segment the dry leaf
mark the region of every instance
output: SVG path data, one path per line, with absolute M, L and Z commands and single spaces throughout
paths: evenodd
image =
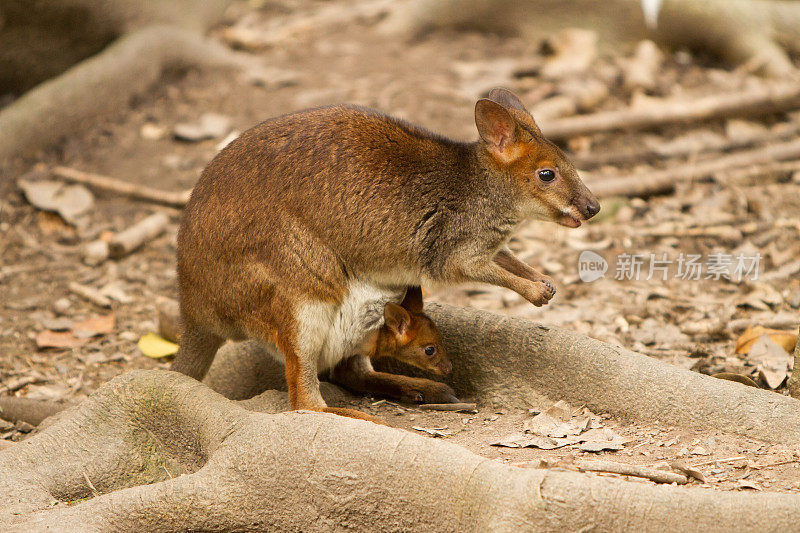
M 736 487 L 740 490 L 753 490 L 760 491 L 762 490 L 758 485 L 753 482 L 745 480 L 739 480 Z
M 595 452 L 605 450 L 621 450 L 624 444 L 630 441 L 630 439 L 619 435 L 608 428 L 599 428 L 590 430 L 577 438 L 584 442 L 580 447 L 581 450 Z
M 756 340 L 748 354 L 748 358 L 752 359 L 757 365 L 759 376 L 769 388 L 774 389 L 778 388 L 786 378 L 788 373 L 789 354 L 772 341 L 768 335 L 763 335 Z
M 114 330 L 115 322 L 115 317 L 113 313 L 106 315 L 93 317 L 83 321 L 74 323 L 72 327 L 72 333 L 79 338 L 89 338 L 103 334 L 109 333 Z
M 517 433 L 505 437 L 495 442 L 489 444 L 495 446 L 518 448 L 530 447 L 548 450 L 554 449 L 577 443 L 577 437 L 571 437 L 562 439 L 554 438 L 538 435 L 529 435 Z
M 416 426 L 412 426 L 412 429 L 419 431 L 424 432 L 435 437 L 443 437 L 450 436 L 452 433 L 441 431 L 447 427 L 437 428 L 428 428 Z
M 177 353 L 179 346 L 176 344 L 166 340 L 159 336 L 153 333 L 148 333 L 140 338 L 137 344 L 140 351 L 146 356 L 153 358 L 163 358 Z
M 772 341 L 783 348 L 788 353 L 793 353 L 797 339 L 797 332 L 785 331 L 765 328 L 761 326 L 754 326 L 749 328 L 737 339 L 735 353 L 738 354 L 748 354 L 754 343 L 763 335 L 768 335 Z
M 58 331 L 44 330 L 36 336 L 36 343 L 38 348 L 73 348 L 81 346 L 87 342 L 87 339 L 76 338 L 70 331 Z
M 67 185 L 61 182 L 46 180 L 32 181 L 21 179 L 17 183 L 24 193 L 27 200 L 36 207 L 43 210 L 57 212 L 65 221 L 75 224 L 79 217 L 93 206 L 94 197 L 91 192 L 82 185 Z

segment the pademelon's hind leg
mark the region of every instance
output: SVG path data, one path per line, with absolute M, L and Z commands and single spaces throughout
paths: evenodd
M 179 350 L 171 365 L 171 370 L 179 372 L 199 380 L 203 379 L 212 363 L 216 354 L 224 339 L 190 322 L 186 322 L 180 340 Z
M 317 363 L 319 354 L 324 347 L 325 339 L 329 325 L 325 322 L 325 312 L 310 313 L 308 320 L 300 320 L 292 327 L 276 328 L 280 333 L 273 339 L 284 356 L 286 376 L 290 405 L 293 410 L 308 410 L 332 413 L 342 416 L 370 421 L 382 425 L 387 425 L 382 420 L 365 413 L 353 409 L 329 407 L 320 394 Z M 270 340 L 265 335 L 265 340 Z

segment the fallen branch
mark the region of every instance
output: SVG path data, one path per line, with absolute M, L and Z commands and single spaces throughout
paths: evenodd
M 102 294 L 96 289 L 92 287 L 80 284 L 76 282 L 70 282 L 68 288 L 71 292 L 84 299 L 100 307 L 108 308 L 112 307 L 111 300 Z
M 157 237 L 163 233 L 169 223 L 169 217 L 163 213 L 156 213 L 143 219 L 134 225 L 121 232 L 114 235 L 109 243 L 109 256 L 116 259 L 124 256 L 151 240 Z
M 179 192 L 165 191 L 116 179 L 110 177 L 61 166 L 52 168 L 51 174 L 71 182 L 83 184 L 95 189 L 107 192 L 111 192 L 132 198 L 174 207 L 184 207 L 188 201 L 191 190 Z
M 656 159 L 664 159 L 694 156 L 711 152 L 727 152 L 759 145 L 764 145 L 793 138 L 800 132 L 800 123 L 785 123 L 773 129 L 736 138 L 714 138 L 714 140 L 705 140 L 695 146 L 684 143 L 671 148 L 668 143 L 666 147 L 657 146 L 636 148 L 632 147 L 624 151 L 600 152 L 572 156 L 573 160 L 578 167 L 587 169 L 607 165 L 633 164 Z
M 658 106 L 654 104 L 641 109 L 627 109 L 602 112 L 547 121 L 542 121 L 541 128 L 544 134 L 552 140 L 563 140 L 579 136 L 621 130 L 638 130 L 663 126 L 671 124 L 695 122 L 720 118 L 748 116 L 759 116 L 794 109 L 800 107 L 800 85 L 796 84 L 769 86 L 741 93 L 719 94 L 688 100 L 672 101 L 666 100 Z
M 645 174 L 637 174 L 609 179 L 598 176 L 587 177 L 587 183 L 592 191 L 600 197 L 624 196 L 631 197 L 646 197 L 659 194 L 666 194 L 674 191 L 677 183 L 701 179 L 730 170 L 739 170 L 757 165 L 772 164 L 777 160 L 785 160 L 796 159 L 800 153 L 800 140 L 793 141 L 730 154 L 716 159 L 693 163 L 683 163 L 677 167 L 660 170 L 654 170 Z
M 602 460 L 585 460 L 575 462 L 575 466 L 582 471 L 588 471 L 610 473 L 632 476 L 648 479 L 657 483 L 664 483 L 668 484 L 675 483 L 679 485 L 687 484 L 688 480 L 686 475 L 654 468 Z

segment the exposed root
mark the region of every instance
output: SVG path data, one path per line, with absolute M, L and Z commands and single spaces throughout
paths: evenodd
M 4 531 L 184 530 L 327 530 L 345 527 L 354 530 L 472 531 L 573 531 L 586 529 L 788 531 L 800 520 L 800 495 L 725 493 L 704 490 L 652 486 L 580 474 L 517 468 L 486 460 L 455 445 L 370 423 L 321 413 L 296 412 L 274 415 L 252 412 L 184 376 L 168 371 L 136 371 L 112 380 L 60 421 L 27 440 L 0 451 L 0 525 Z M 270 406 L 272 399 L 260 396 L 249 403 Z

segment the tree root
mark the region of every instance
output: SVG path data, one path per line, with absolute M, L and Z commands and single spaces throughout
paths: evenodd
M 131 98 L 144 92 L 158 79 L 164 70 L 199 65 L 222 66 L 241 65 L 242 60 L 223 46 L 205 39 L 198 33 L 171 26 L 148 26 L 122 36 L 100 53 L 78 64 L 59 76 L 37 86 L 0 112 L 0 162 L 8 161 L 12 157 L 28 155 L 58 141 L 102 116 L 114 113 L 119 107 L 127 105 Z
M 633 421 L 657 420 L 664 424 L 687 429 L 716 430 L 775 443 L 793 444 L 800 440 L 800 402 L 788 397 L 675 367 L 664 362 L 565 330 L 542 326 L 525 319 L 454 306 L 431 304 L 425 308 L 440 329 L 455 370 L 448 381 L 461 398 L 476 398 L 479 403 L 505 407 L 541 406 L 560 400 Z M 221 348 L 205 380 L 206 384 L 227 398 L 240 400 L 253 397 L 269 389 L 286 389 L 282 367 L 257 343 L 249 341 L 241 343 L 229 343 Z M 332 403 L 345 401 L 347 397 L 338 387 L 328 386 L 323 392 Z
M 733 64 L 742 64 L 771 76 L 783 77 L 795 70 L 785 51 L 796 52 L 800 41 L 800 5 L 794 2 L 767 0 L 664 0 L 654 30 L 649 29 L 645 23 L 640 0 L 607 0 L 601 3 L 590 0 L 575 0 L 567 3 L 556 0 L 540 0 L 525 2 L 506 0 L 412 0 L 397 7 L 381 26 L 382 32 L 397 35 L 415 36 L 433 28 L 467 29 L 518 34 L 538 39 L 552 35 L 563 28 L 577 26 L 597 31 L 605 44 L 628 45 L 645 38 L 653 38 L 673 48 L 688 47 L 715 55 Z
M 319 531 L 346 527 L 353 530 L 476 531 L 521 531 L 629 530 L 788 531 L 800 520 L 800 495 L 723 493 L 704 490 L 656 486 L 566 472 L 510 467 L 478 456 L 452 444 L 365 422 L 322 413 L 294 412 L 274 415 L 254 412 L 220 396 L 198 382 L 170 371 L 134 371 L 112 380 L 46 430 L 0 452 L 0 526 L 5 531 L 81 531 L 290 530 Z M 250 400 L 250 407 L 274 408 L 271 394 Z

